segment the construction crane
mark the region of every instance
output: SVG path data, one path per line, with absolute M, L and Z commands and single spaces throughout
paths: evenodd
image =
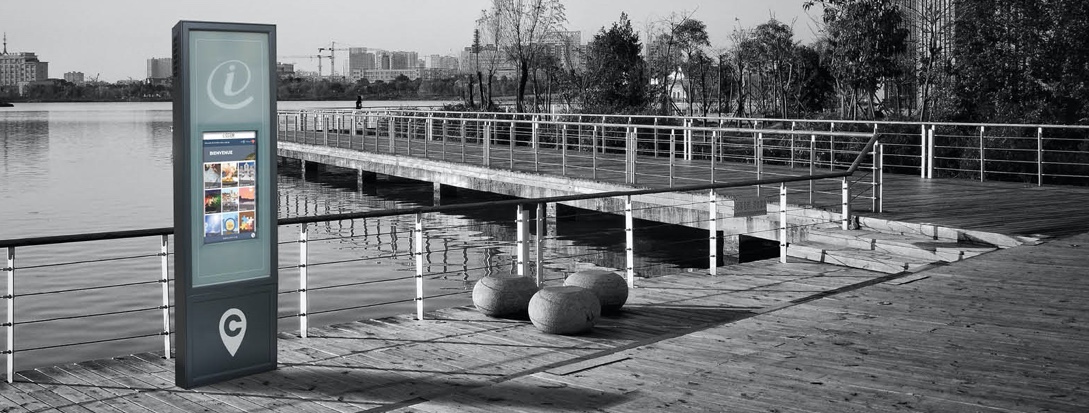
M 329 59 L 331 69 L 330 73 L 330 77 L 335 77 L 335 51 L 345 51 L 348 49 L 342 48 L 335 48 L 336 41 L 330 42 L 330 47 L 326 48 L 319 48 L 319 54 L 324 51 L 329 51 L 329 55 L 324 57 Z
M 324 56 L 320 54 L 315 55 L 304 55 L 282 56 L 278 56 L 279 59 L 295 59 L 306 58 L 311 59 L 318 58 L 318 74 L 320 79 L 322 72 L 322 59 L 327 59 L 331 57 L 327 56 Z

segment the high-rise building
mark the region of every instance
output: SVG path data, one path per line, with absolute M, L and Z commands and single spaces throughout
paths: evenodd
M 172 77 L 172 58 L 152 58 L 147 60 L 147 82 L 151 84 L 170 84 Z
M 958 0 L 896 0 L 902 14 L 904 27 L 908 32 L 906 56 L 917 71 L 928 71 L 931 73 L 925 78 L 934 79 L 933 73 L 943 70 L 942 64 L 951 64 L 955 47 L 955 35 Z M 915 83 L 919 76 L 909 76 L 909 81 L 897 84 L 893 87 L 884 86 L 882 93 L 887 101 L 898 100 L 900 106 L 908 108 L 922 107 L 923 95 L 921 85 Z
M 83 72 L 78 72 L 72 71 L 74 72 L 66 72 L 64 75 L 64 80 L 70 83 L 78 85 L 85 83 L 85 76 Z
M 390 69 L 396 70 L 411 69 L 416 69 L 418 66 L 418 52 L 395 51 L 390 54 Z

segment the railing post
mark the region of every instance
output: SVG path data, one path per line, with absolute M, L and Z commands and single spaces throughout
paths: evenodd
M 791 122 L 790 146 L 790 163 L 792 170 L 795 166 L 795 137 L 794 132 L 796 129 L 796 122 Z
M 509 133 L 509 156 L 510 170 L 515 170 L 515 153 L 516 131 L 516 119 L 517 115 L 512 115 L 511 117 Z
M 683 131 L 684 135 L 684 160 L 691 161 L 693 157 L 693 132 L 692 128 L 695 120 L 689 119 L 682 119 L 682 124 L 686 127 Z
M 984 142 L 985 126 L 981 125 L 980 127 L 979 142 L 980 174 L 980 182 L 985 182 L 985 144 Z
M 763 165 L 763 132 L 757 134 L 756 145 L 755 161 L 756 165 L 756 180 L 762 179 Z M 760 197 L 761 190 L 761 186 L 757 184 L 756 189 L 756 195 Z
M 532 119 L 531 128 L 531 144 L 533 148 L 534 158 L 534 171 L 539 173 L 539 157 L 541 149 L 539 143 L 539 117 L 535 115 Z
M 638 144 L 637 140 L 638 134 L 638 127 L 632 127 L 632 131 L 630 135 L 629 146 L 630 159 L 631 167 L 630 165 L 631 175 L 630 184 L 637 184 L 637 166 Z
M 1038 186 L 1042 186 L 1043 180 L 1043 128 L 1038 126 L 1037 135 L 1037 139 L 1038 143 L 1037 150 L 1037 168 Z
M 810 175 L 815 174 L 816 154 L 815 148 L 816 142 L 816 135 L 811 135 L 810 145 L 809 152 L 809 171 Z M 809 181 L 809 204 L 812 206 L 814 202 L 814 197 L 815 187 L 814 182 L 811 178 Z
M 671 128 L 669 139 L 669 186 L 671 189 L 674 185 L 675 173 L 675 147 L 676 141 L 675 130 Z
M 829 135 L 829 139 L 830 143 L 829 148 L 830 148 L 830 152 L 829 171 L 834 170 L 836 157 L 835 154 L 835 140 L 834 135 Z M 830 122 L 830 132 L 833 132 L 835 127 L 835 122 Z
M 328 147 L 329 143 L 329 138 L 330 120 L 329 122 L 330 115 L 325 113 L 321 115 L 323 135 L 323 145 Z
M 561 127 L 561 139 L 562 143 L 561 148 L 561 176 L 566 176 L 567 166 L 567 124 L 563 124 Z
M 535 244 L 535 263 L 534 261 L 536 280 L 537 287 L 543 286 L 543 266 L 544 254 L 542 242 L 545 226 L 544 224 L 546 219 L 546 205 L 543 203 L 538 203 L 536 210 L 536 229 L 534 246 Z
M 483 127 L 483 166 L 488 167 L 490 166 L 490 152 L 492 133 L 492 126 L 490 122 L 485 121 Z
M 779 242 L 780 252 L 779 263 L 787 263 L 788 244 L 787 233 L 787 189 L 785 183 L 781 183 L 779 193 Z
M 873 195 L 873 200 L 871 208 L 873 211 L 878 213 L 882 212 L 883 206 L 883 144 L 879 142 L 874 144 L 873 155 L 873 169 L 872 173 Z
M 592 178 L 596 180 L 597 178 L 597 145 L 598 125 L 594 125 L 592 135 L 591 150 L 592 148 Z M 601 127 L 604 128 L 604 126 Z
M 423 284 L 424 274 L 424 248 L 423 217 L 423 213 L 417 213 L 415 219 L 415 252 L 414 250 L 416 273 L 416 300 L 417 320 L 424 320 L 424 288 Z
M 429 148 L 430 142 L 433 138 L 433 114 L 429 113 L 426 118 L 425 123 L 426 130 L 424 136 L 424 157 L 425 159 L 429 158 Z
M 307 338 L 308 324 L 308 298 L 307 293 L 308 267 L 308 244 L 307 223 L 301 223 L 298 241 L 299 245 L 299 309 L 298 314 L 299 318 L 300 338 Z
M 632 199 L 630 195 L 625 198 L 625 232 L 626 254 L 626 276 L 628 288 L 634 288 L 634 267 L 635 263 L 634 256 L 634 236 Z
M 927 163 L 927 179 L 932 179 L 935 168 L 935 139 L 934 132 L 935 126 L 931 125 L 930 129 L 928 131 L 927 146 L 928 144 L 927 155 L 928 158 Z
M 516 243 L 517 257 L 516 271 L 518 276 L 526 276 L 528 272 L 528 263 L 527 259 L 529 254 L 528 240 L 529 224 L 529 211 L 521 204 L 517 205 L 516 219 L 517 241 Z
M 926 125 L 920 125 L 921 130 L 920 135 L 920 178 L 926 178 L 927 176 L 927 132 Z
M 14 342 L 15 310 L 14 306 L 15 296 L 15 247 L 7 247 L 7 265 L 5 269 L 7 273 L 7 293 L 4 297 L 7 301 L 7 314 L 5 326 L 7 327 L 6 348 L 6 365 L 7 369 L 6 376 L 6 380 L 9 384 L 13 382 L 14 368 L 14 358 L 15 346 Z
M 448 131 L 448 120 L 445 116 L 442 120 L 442 128 L 440 137 L 441 145 L 441 160 L 446 161 L 447 154 L 446 145 L 447 139 L 446 139 Z
M 841 229 L 845 231 L 850 229 L 849 227 L 849 223 L 851 211 L 850 210 L 850 189 L 848 177 L 843 177 L 841 187 L 842 196 L 841 215 Z
M 717 217 L 718 213 L 717 206 L 717 195 L 715 191 L 711 189 L 710 194 L 708 227 L 709 233 L 709 275 L 713 276 L 717 274 L 717 256 L 718 248 L 717 225 Z
M 165 359 L 171 359 L 170 346 L 170 318 L 169 295 L 169 283 L 168 266 L 169 262 L 168 255 L 168 235 L 161 235 L 160 250 L 161 277 L 160 277 L 162 305 L 161 306 L 163 322 L 163 328 L 162 332 L 163 336 L 164 354 Z
M 717 131 L 712 131 L 711 138 L 711 146 L 710 169 L 710 182 L 715 184 L 716 178 L 716 164 L 718 152 L 717 139 Z
M 658 117 L 655 117 L 654 120 L 653 136 L 654 152 L 654 157 L 657 158 L 659 157 L 659 131 L 658 129 L 659 121 Z
M 389 150 L 390 154 L 396 154 L 395 139 L 396 133 L 395 126 L 396 122 L 394 117 L 392 114 L 388 114 L 389 116 Z

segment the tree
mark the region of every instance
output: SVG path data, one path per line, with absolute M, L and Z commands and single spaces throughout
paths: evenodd
M 902 13 L 892 0 L 817 0 L 805 2 L 806 9 L 819 2 L 824 5 L 823 21 L 831 55 L 830 65 L 840 87 L 841 103 L 847 95 L 851 104 L 840 106 L 843 112 L 849 109 L 852 116 L 856 118 L 860 94 L 864 92 L 871 118 L 875 117 L 876 89 L 886 81 L 897 77 L 902 69 L 899 59 L 906 50 L 908 31 L 903 24 Z
M 765 91 L 765 99 L 770 103 L 766 106 L 774 109 L 778 116 L 788 117 L 789 91 L 796 80 L 796 72 L 794 50 L 793 31 L 791 27 L 772 18 L 767 22 L 756 27 L 752 34 L 755 48 L 756 62 L 762 82 L 769 85 Z
M 609 30 L 601 29 L 587 45 L 587 75 L 588 83 L 584 98 L 583 109 L 592 113 L 639 113 L 647 105 L 646 75 L 646 64 L 640 54 L 642 49 L 639 36 L 633 29 L 627 15 L 622 13 L 618 22 L 614 22 Z
M 674 89 L 682 77 L 678 72 L 686 62 L 691 60 L 702 48 L 710 45 L 705 24 L 701 21 L 691 18 L 690 14 L 673 14 L 667 19 L 658 23 L 656 29 L 652 28 L 648 32 L 654 31 L 658 33 L 653 39 L 650 56 L 648 58 L 653 84 L 657 86 L 654 92 L 660 99 L 660 110 L 662 114 L 666 114 L 677 107 L 672 101 L 670 91 Z
M 566 18 L 564 5 L 558 0 L 493 0 L 492 15 L 494 22 L 502 32 L 503 43 L 496 42 L 497 45 L 502 44 L 509 59 L 517 64 L 519 74 L 516 101 L 516 111 L 525 112 L 525 96 L 526 86 L 529 80 L 531 66 L 538 62 L 538 58 L 545 49 L 541 45 L 542 41 L 563 28 Z
M 1089 112 L 1089 48 L 1083 36 L 1089 31 L 1089 4 L 1082 0 L 1048 0 L 1040 1 L 1018 0 L 965 0 L 971 6 L 956 10 L 962 15 L 956 25 L 956 83 L 958 111 L 961 117 L 975 121 L 1045 123 L 1086 123 Z

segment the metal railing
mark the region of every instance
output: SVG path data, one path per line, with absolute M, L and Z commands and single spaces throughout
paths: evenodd
M 620 207 L 602 209 L 599 213 L 615 213 L 624 215 L 624 228 L 616 231 L 624 240 L 624 262 L 619 266 L 630 286 L 634 287 L 638 268 L 634 254 L 638 229 L 634 217 L 638 208 L 633 206 L 642 196 L 666 193 L 707 193 L 711 197 L 706 201 L 693 201 L 688 207 L 707 211 L 706 222 L 687 223 L 708 229 L 710 236 L 696 237 L 691 242 L 704 242 L 710 238 L 708 270 L 714 275 L 722 261 L 717 239 L 724 228 L 720 223 L 722 197 L 715 191 L 766 186 L 778 186 L 778 234 L 748 234 L 779 240 L 781 261 L 786 262 L 788 243 L 787 232 L 790 227 L 829 225 L 846 227 L 850 221 L 852 195 L 848 179 L 859 170 L 865 158 L 872 155 L 878 137 L 872 135 L 845 170 L 803 175 L 768 177 L 762 179 L 587 194 L 531 199 L 517 199 L 464 204 L 345 213 L 279 219 L 278 226 L 298 225 L 298 240 L 281 240 L 279 248 L 298 243 L 299 261 L 297 265 L 279 266 L 280 271 L 298 270 L 299 287 L 280 291 L 281 295 L 292 294 L 298 296 L 298 308 L 281 318 L 298 317 L 300 336 L 307 337 L 309 317 L 322 313 L 352 311 L 392 303 L 415 303 L 417 318 L 424 319 L 425 299 L 468 294 L 466 290 L 426 295 L 425 284 L 427 277 L 445 274 L 447 270 L 429 271 L 429 263 L 442 260 L 452 249 L 511 248 L 510 273 L 535 277 L 539 285 L 546 282 L 549 264 L 579 258 L 549 250 L 542 228 L 546 218 L 547 205 L 574 201 L 610 199 Z M 162 336 L 164 355 L 170 358 L 171 336 L 170 310 L 169 243 L 172 227 L 123 231 L 1 240 L 0 247 L 8 252 L 4 269 L 8 289 L 3 297 L 7 305 L 7 347 L 5 351 L 8 383 L 13 380 L 16 353 Z M 406 231 L 391 229 L 391 233 L 410 234 L 411 243 L 406 252 L 395 246 L 392 251 L 381 253 L 377 258 L 412 259 L 414 268 L 413 275 L 379 280 L 361 279 L 339 285 L 316 287 L 310 282 L 316 268 L 326 265 L 349 263 L 376 258 L 376 256 L 316 262 L 309 259 L 313 246 L 323 241 L 349 237 L 312 238 L 310 234 L 313 224 L 386 218 L 412 216 L 412 228 Z M 46 266 L 55 267 L 97 262 L 157 258 L 161 267 L 154 279 L 81 288 L 66 288 L 18 293 L 16 287 L 17 272 Z M 16 349 L 16 326 L 126 314 L 147 311 L 161 311 L 162 324 L 149 333 L 68 343 L 51 343 L 35 347 Z M 136 287 L 159 283 L 162 301 L 159 306 L 110 310 L 98 313 L 19 320 L 16 316 L 16 299 L 74 292 L 101 292 L 106 297 L 113 297 L 109 292 L 113 288 Z M 515 208 L 517 234 L 513 244 L 502 240 L 455 244 L 444 241 L 441 251 L 435 250 L 436 233 L 455 231 L 459 228 L 433 228 L 428 225 L 427 215 L 479 210 L 484 208 Z M 16 260 L 16 249 L 38 246 L 104 241 L 111 241 L 154 237 L 159 247 L 155 253 L 18 267 Z M 415 296 L 392 301 L 354 305 L 313 311 L 309 295 L 320 290 L 411 280 L 415 283 Z M 788 206 L 788 185 L 817 180 L 835 180 L 841 184 L 842 208 L 838 222 L 816 222 L 807 219 L 792 225 L 789 216 L 806 217 L 812 206 Z M 566 270 L 551 271 L 562 275 Z M 665 208 L 659 205 L 642 208 Z
M 280 111 L 278 118 L 281 141 L 384 154 L 401 155 L 515 171 L 542 173 L 645 187 L 673 187 L 748 176 L 757 179 L 773 176 L 792 176 L 807 168 L 809 172 L 845 169 L 875 133 L 795 128 L 788 130 L 731 124 L 724 120 L 570 115 L 447 112 L 433 111 Z M 854 196 L 871 200 L 870 210 L 882 211 L 881 189 L 884 142 L 873 147 L 874 162 L 862 166 L 870 182 L 852 182 L 867 188 L 854 190 Z M 816 181 L 806 190 L 810 204 L 820 203 L 819 196 L 839 197 L 840 185 L 821 185 Z
M 753 163 L 755 142 L 759 135 L 778 140 L 788 137 L 781 146 L 764 148 L 776 154 L 764 153 L 763 161 L 800 161 L 808 156 L 805 140 L 816 130 L 825 141 L 814 145 L 827 163 L 850 162 L 835 153 L 852 153 L 837 147 L 836 136 L 848 137 L 852 133 L 879 133 L 886 150 L 886 168 L 893 173 L 914 174 L 926 179 L 949 178 L 1026 182 L 1036 184 L 1089 185 L 1089 126 L 1012 124 L 904 122 L 715 117 L 643 116 L 476 113 L 432 111 L 332 111 L 281 111 L 282 129 L 293 128 L 304 131 L 329 130 L 351 133 L 368 130 L 385 133 L 386 125 L 373 122 L 379 118 L 415 119 L 407 125 L 397 125 L 399 132 L 439 124 L 444 125 L 438 136 L 484 135 L 479 123 L 491 123 L 490 137 L 497 135 L 498 124 L 509 122 L 511 135 L 524 136 L 532 134 L 529 124 L 536 128 L 551 124 L 569 124 L 568 133 L 580 136 L 579 143 L 569 148 L 590 149 L 593 154 L 615 152 L 625 132 L 638 128 L 637 155 L 640 159 L 666 157 L 687 161 L 706 157 L 708 152 L 719 154 L 715 160 Z M 532 140 L 521 140 L 518 145 L 565 141 L 553 136 L 542 135 Z M 456 132 L 447 130 L 445 124 L 467 122 L 471 125 Z M 491 139 L 502 144 L 502 136 Z

